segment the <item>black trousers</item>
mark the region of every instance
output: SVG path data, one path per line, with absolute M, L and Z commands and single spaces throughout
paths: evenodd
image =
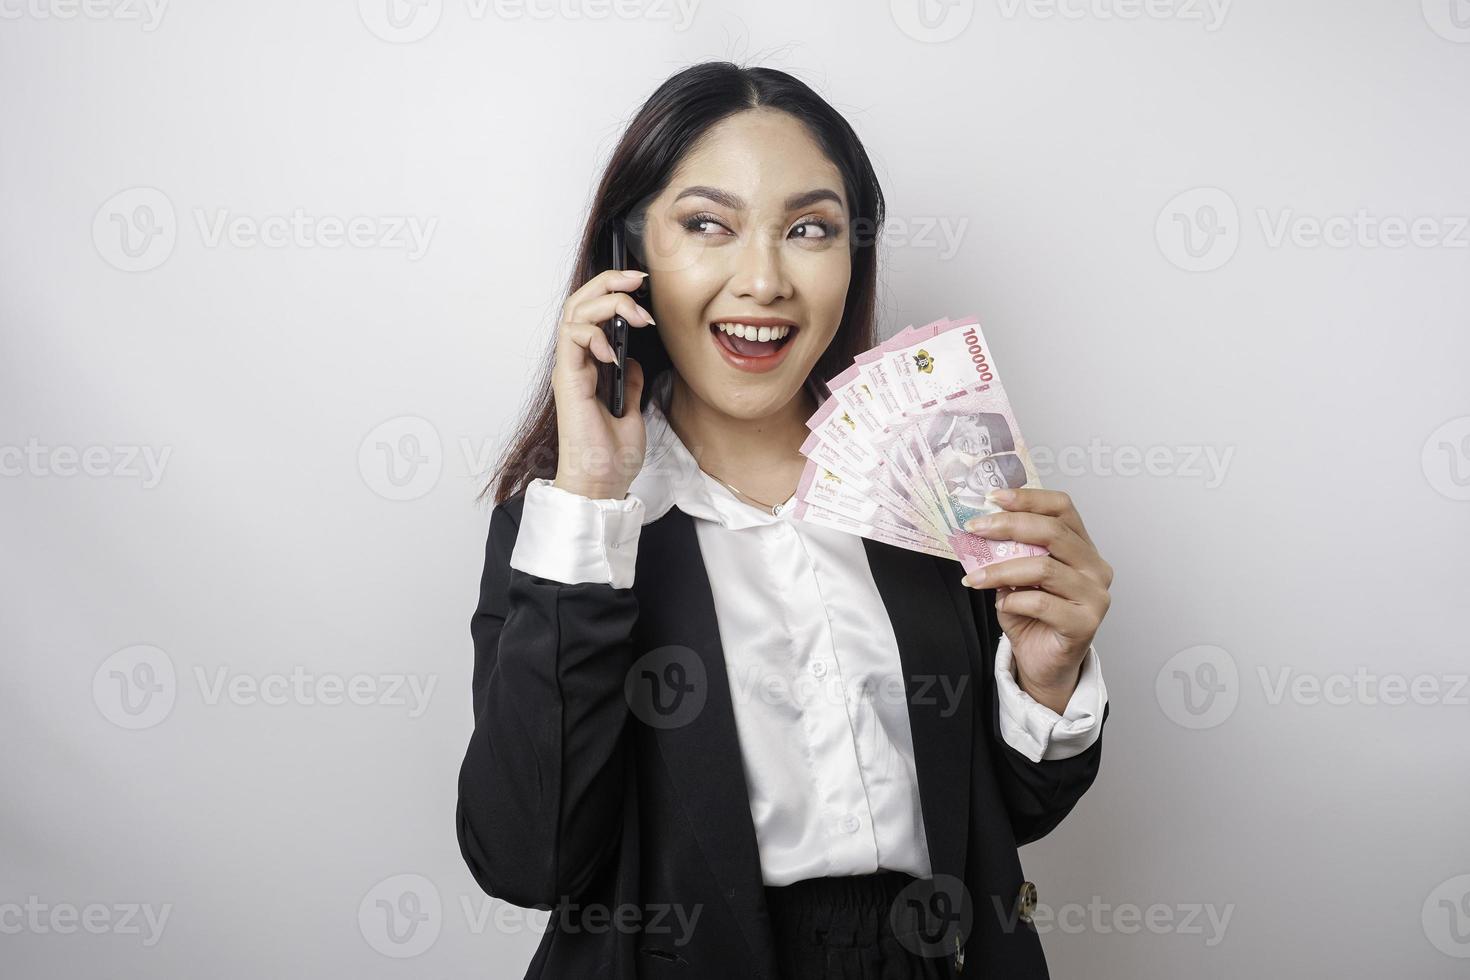
M 954 977 L 951 957 L 922 955 L 922 945 L 903 924 L 903 915 L 894 916 L 895 905 L 901 905 L 905 887 L 916 880 L 911 875 L 882 869 L 877 874 L 809 879 L 778 887 L 767 885 L 765 892 L 776 938 L 777 956 L 782 980 L 939 980 Z

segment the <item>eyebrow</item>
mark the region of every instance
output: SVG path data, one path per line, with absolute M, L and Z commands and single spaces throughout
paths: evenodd
M 747 204 L 739 196 L 715 187 L 696 185 L 684 189 L 674 198 L 675 202 L 686 197 L 698 196 L 707 198 L 723 206 L 736 210 L 744 210 Z M 785 208 L 789 211 L 801 209 L 821 201 L 829 200 L 844 207 L 844 200 L 835 192 L 826 188 L 819 188 L 791 195 L 785 200 Z

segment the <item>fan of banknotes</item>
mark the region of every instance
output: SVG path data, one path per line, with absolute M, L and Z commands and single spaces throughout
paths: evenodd
M 986 497 L 993 489 L 1041 486 L 977 318 L 907 327 L 878 347 L 856 357 L 854 364 L 827 383 L 832 395 L 806 423 L 812 433 L 800 449 L 808 460 L 797 491 L 795 518 L 912 550 L 959 560 L 967 572 L 1010 558 L 1048 554 L 1042 546 L 983 538 L 966 530 L 966 521 L 1004 510 Z

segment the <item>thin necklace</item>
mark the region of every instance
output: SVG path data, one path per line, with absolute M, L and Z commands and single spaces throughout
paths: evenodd
M 774 516 L 779 516 L 779 512 L 780 504 L 774 505 L 758 499 L 726 482 L 714 475 L 702 470 L 704 472 L 723 486 L 737 495 L 745 498 L 758 504 L 770 512 Z

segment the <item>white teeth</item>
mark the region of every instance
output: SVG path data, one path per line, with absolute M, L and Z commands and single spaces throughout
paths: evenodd
M 790 326 L 758 327 L 735 323 L 715 323 L 716 327 L 723 332 L 746 339 L 764 342 L 782 339 L 788 335 L 791 330 Z

